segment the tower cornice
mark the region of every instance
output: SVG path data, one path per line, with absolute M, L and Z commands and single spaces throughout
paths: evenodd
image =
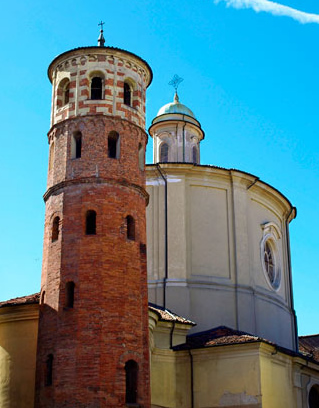
M 132 183 L 125 179 L 119 180 L 115 180 L 111 178 L 99 177 L 84 177 L 71 180 L 66 180 L 62 182 L 56 184 L 48 189 L 43 196 L 45 203 L 49 198 L 49 197 L 53 195 L 58 194 L 64 189 L 70 186 L 88 184 L 92 185 L 93 184 L 97 185 L 102 184 L 106 184 L 114 186 L 117 185 L 135 190 L 145 199 L 147 206 L 149 198 L 149 195 L 144 188 L 134 183 Z
M 148 141 L 148 135 L 145 129 L 137 124 L 131 121 L 124 119 L 120 117 L 101 113 L 97 115 L 95 114 L 88 114 L 84 116 L 73 117 L 64 119 L 64 120 L 54 124 L 51 127 L 47 134 L 50 141 L 50 135 L 56 130 L 66 127 L 72 126 L 73 123 L 81 121 L 86 121 L 91 119 L 92 121 L 96 122 L 99 120 L 104 120 L 108 121 L 112 120 L 115 122 L 127 125 L 129 127 L 133 127 L 139 129 L 145 136 Z
M 94 54 L 101 55 L 107 55 L 117 57 L 121 57 L 126 56 L 137 64 L 142 65 L 145 71 L 146 75 L 145 81 L 147 87 L 151 84 L 153 76 L 152 70 L 148 63 L 140 57 L 135 54 L 125 50 L 115 47 L 108 47 L 90 46 L 85 47 L 80 47 L 66 51 L 54 58 L 50 64 L 48 68 L 48 76 L 51 83 L 52 83 L 53 73 L 56 67 L 61 63 L 67 59 L 79 57 L 82 58 L 86 55 L 90 56 L 90 55 Z

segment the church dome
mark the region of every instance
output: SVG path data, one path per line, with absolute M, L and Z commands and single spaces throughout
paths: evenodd
M 177 93 L 176 94 L 175 92 L 174 101 L 167 104 L 160 108 L 156 116 L 157 117 L 166 114 L 180 114 L 189 116 L 195 119 L 196 119 L 195 115 L 194 114 L 188 107 L 183 104 L 180 103 L 179 100 Z

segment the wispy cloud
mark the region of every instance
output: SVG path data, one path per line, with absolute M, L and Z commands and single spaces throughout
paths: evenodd
M 319 24 L 319 14 L 313 14 L 301 11 L 269 0 L 215 0 L 215 3 L 219 3 L 223 1 L 227 4 L 228 7 L 233 7 L 238 9 L 242 9 L 251 8 L 257 12 L 267 12 L 277 16 L 286 16 L 292 18 L 297 21 L 304 24 L 309 23 L 315 23 Z

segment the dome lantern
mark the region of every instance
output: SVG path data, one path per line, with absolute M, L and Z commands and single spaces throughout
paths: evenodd
M 200 152 L 199 143 L 204 137 L 204 133 L 199 122 L 196 118 L 194 113 L 185 105 L 181 103 L 177 92 L 177 88 L 175 88 L 174 100 L 160 108 L 149 129 L 149 133 L 153 139 L 153 153 L 154 163 L 163 162 L 180 162 L 200 164 Z

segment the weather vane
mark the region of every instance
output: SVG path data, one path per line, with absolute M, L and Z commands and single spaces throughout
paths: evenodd
M 183 80 L 184 79 L 180 77 L 176 74 L 175 74 L 170 82 L 168 83 L 169 85 L 174 87 L 176 94 L 177 92 L 177 90 L 179 85 Z

